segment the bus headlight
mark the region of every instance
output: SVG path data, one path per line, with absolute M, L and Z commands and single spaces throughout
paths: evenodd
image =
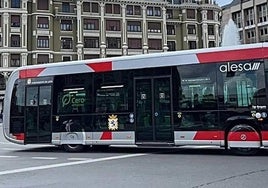
M 256 118 L 258 119 L 262 117 L 261 114 L 262 113 L 257 112 L 255 115 Z
M 266 112 L 262 112 L 261 115 L 262 118 L 266 118 L 267 117 L 267 113 Z

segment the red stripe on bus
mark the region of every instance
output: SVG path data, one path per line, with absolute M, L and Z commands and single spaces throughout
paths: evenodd
M 268 131 L 263 131 L 261 132 L 262 136 L 263 141 L 264 140 L 268 140 Z
M 110 62 L 95 63 L 91 63 L 87 64 L 88 66 L 96 72 L 100 72 L 111 71 L 112 69 L 112 61 L 108 61 Z
M 33 78 L 38 76 L 45 68 L 38 68 L 34 69 L 30 69 L 20 70 L 19 73 L 19 78 L 23 79 L 24 78 Z
M 13 134 L 16 138 L 16 140 L 24 140 L 25 138 L 25 134 L 23 133 L 15 133 L 17 134 Z
M 260 138 L 257 132 L 245 132 L 241 131 L 243 132 L 230 132 L 228 135 L 228 141 L 260 141 Z
M 101 137 L 100 140 L 112 140 L 112 132 L 103 132 Z
M 224 138 L 224 132 L 222 131 L 197 131 L 197 132 L 194 137 L 194 140 L 223 140 Z
M 200 63 L 220 62 L 231 61 L 240 60 L 264 58 L 268 56 L 268 48 L 256 48 L 254 49 L 246 49 L 234 50 L 219 52 L 213 52 L 201 53 L 197 54 L 197 57 Z

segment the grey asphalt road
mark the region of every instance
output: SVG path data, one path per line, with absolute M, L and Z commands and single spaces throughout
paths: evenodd
M 157 149 L 125 148 L 99 148 L 79 153 L 67 153 L 54 146 L 42 145 L 32 145 L 26 146 L 16 145 L 8 142 L 3 138 L 1 129 L 0 134 L 0 188 L 16 188 L 23 187 L 32 188 L 39 187 L 43 188 L 72 187 L 81 188 L 85 187 L 108 188 L 112 187 L 123 188 L 174 188 L 204 188 L 250 188 L 254 187 L 259 188 L 266 188 L 268 183 L 268 152 L 265 150 L 254 156 L 234 156 L 222 150 L 216 149 L 165 149 L 161 148 Z

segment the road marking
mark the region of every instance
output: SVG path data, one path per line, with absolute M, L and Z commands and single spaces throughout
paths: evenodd
M 6 156 L 0 156 L 0 158 L 17 158 L 19 156 L 8 156 L 4 155 Z
M 53 157 L 32 157 L 32 159 L 36 159 L 47 160 L 54 160 L 59 158 Z
M 22 148 L 0 148 L 1 150 L 12 151 L 16 151 L 24 149 Z
M 118 156 L 108 157 L 95 159 L 91 159 L 83 161 L 76 161 L 72 162 L 55 164 L 47 165 L 32 167 L 18 169 L 10 170 L 0 171 L 0 175 L 4 175 L 11 174 L 19 173 L 32 171 L 41 170 L 55 168 L 63 167 L 68 166 L 72 166 L 76 165 L 92 163 L 105 161 L 122 159 L 127 158 L 143 156 L 149 155 L 145 153 L 142 154 L 133 154 Z
M 68 160 L 73 161 L 81 161 L 90 160 L 94 160 L 91 158 L 68 158 Z
M 11 145 L 15 145 L 15 144 L 7 142 L 0 142 L 0 144 L 6 144 Z

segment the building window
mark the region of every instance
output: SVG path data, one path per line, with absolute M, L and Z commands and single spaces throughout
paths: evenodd
M 49 63 L 49 54 L 38 54 L 37 59 L 37 64 L 42 64 Z
M 70 3 L 66 2 L 62 2 L 62 12 L 70 12 Z
M 91 3 L 89 2 L 83 2 L 83 12 L 91 12 Z
M 141 7 L 139 6 L 127 5 L 126 10 L 126 14 L 129 15 L 141 15 Z
M 266 27 L 262 27 L 259 29 L 260 33 L 261 36 L 266 35 L 268 35 L 268 26 Z
M 108 14 L 120 14 L 121 12 L 121 8 L 119 4 L 106 4 L 105 7 L 105 12 Z
M 128 21 L 127 24 L 127 31 L 132 32 L 141 32 L 141 22 L 137 21 Z
M 121 29 L 120 24 L 120 20 L 106 20 L 106 30 L 109 31 L 120 31 Z
M 232 18 L 238 28 L 242 28 L 242 23 L 241 12 L 235 12 L 237 13 L 233 13 Z
M 141 49 L 142 47 L 142 40 L 137 38 L 128 38 L 128 48 L 131 49 Z
M 84 40 L 84 47 L 87 48 L 99 48 L 99 38 L 97 37 L 85 37 Z
M 18 15 L 11 15 L 11 27 L 20 27 L 20 16 Z
M 173 17 L 173 10 L 171 9 L 167 9 L 166 14 L 168 19 L 172 19 Z
M 148 46 L 150 50 L 161 50 L 162 48 L 162 40 L 160 39 L 148 39 Z
M 99 20 L 97 19 L 84 19 L 84 29 L 87 30 L 99 30 Z
M 37 41 L 37 47 L 40 48 L 49 48 L 49 37 L 47 36 L 38 36 Z
M 258 14 L 257 12 L 258 16 L 259 23 L 265 22 L 267 21 L 268 13 L 268 9 L 267 4 L 261 4 L 263 5 L 259 5 L 258 8 Z
M 5 90 L 6 88 L 6 81 L 3 75 L 0 75 L 0 90 Z M 0 65 L 2 66 L 1 59 L 0 61 Z
M 63 56 L 62 59 L 63 62 L 71 61 L 71 56 Z
M 196 33 L 196 26 L 194 25 L 187 25 L 187 30 L 188 34 L 195 35 Z
M 134 6 L 132 5 L 127 5 L 126 10 L 126 14 L 129 15 L 133 15 L 134 13 L 134 9 L 133 11 Z
M 72 49 L 72 38 L 63 37 L 62 39 L 61 37 L 61 48 L 64 49 Z
M 213 41 L 209 41 L 208 47 L 211 48 L 211 47 L 215 47 L 215 42 Z
M 20 65 L 20 54 L 11 54 L 11 58 L 10 65 L 12 67 L 19 67 Z
M 72 31 L 72 23 L 73 25 L 72 20 L 61 20 L 61 25 L 60 26 L 62 31 Z
M 20 8 L 21 6 L 21 0 L 11 0 L 11 8 Z
M 245 12 L 245 26 L 249 26 L 254 24 L 254 12 L 253 8 L 248 8 L 250 9 L 246 9 Z
M 0 35 L 0 47 L 2 47 L 2 35 Z
M 154 11 L 153 7 L 147 7 L 147 16 L 154 16 Z
M 20 35 L 11 35 L 11 47 L 20 47 Z
M 214 35 L 214 25 L 208 25 L 208 35 Z
M 121 47 L 121 38 L 117 38 L 109 37 L 107 39 L 107 48 L 116 49 L 120 49 Z
M 99 7 L 98 3 L 83 2 L 83 11 L 86 12 L 99 13 Z
M 157 22 L 149 22 L 148 25 L 148 32 L 153 33 L 161 33 L 161 23 Z
M 37 0 L 37 9 L 40 10 L 49 10 L 49 0 Z
M 97 3 L 93 3 L 91 4 L 92 6 L 91 5 L 92 9 L 91 12 L 95 13 L 99 13 L 99 4 Z
M 207 10 L 207 19 L 210 20 L 214 20 L 214 14 L 213 10 Z
M 255 30 L 248 30 L 247 32 L 246 30 L 247 38 L 250 39 L 255 38 Z
M 120 14 L 121 13 L 121 9 L 120 5 L 116 4 L 114 5 L 113 6 L 113 13 L 116 14 Z
M 175 35 L 175 26 L 173 25 L 167 25 L 167 34 L 170 35 Z
M 147 6 L 147 16 L 161 16 L 161 11 L 160 7 L 153 7 L 149 6 L 148 8 Z
M 134 6 L 134 15 L 141 15 L 141 7 L 139 6 Z
M 176 51 L 176 45 L 175 41 L 167 41 L 168 51 Z
M 95 59 L 99 58 L 99 55 L 98 55 L 84 54 L 84 59 Z
M 112 14 L 112 4 L 106 4 L 105 7 L 105 12 L 111 14 Z
M 195 9 L 187 9 L 187 18 L 190 19 L 195 19 L 196 15 L 195 17 Z
M 188 44 L 189 49 L 196 49 L 197 48 L 196 41 L 189 41 Z
M 44 29 L 48 29 L 49 27 L 49 18 L 47 17 L 38 17 L 37 20 L 37 28 Z

